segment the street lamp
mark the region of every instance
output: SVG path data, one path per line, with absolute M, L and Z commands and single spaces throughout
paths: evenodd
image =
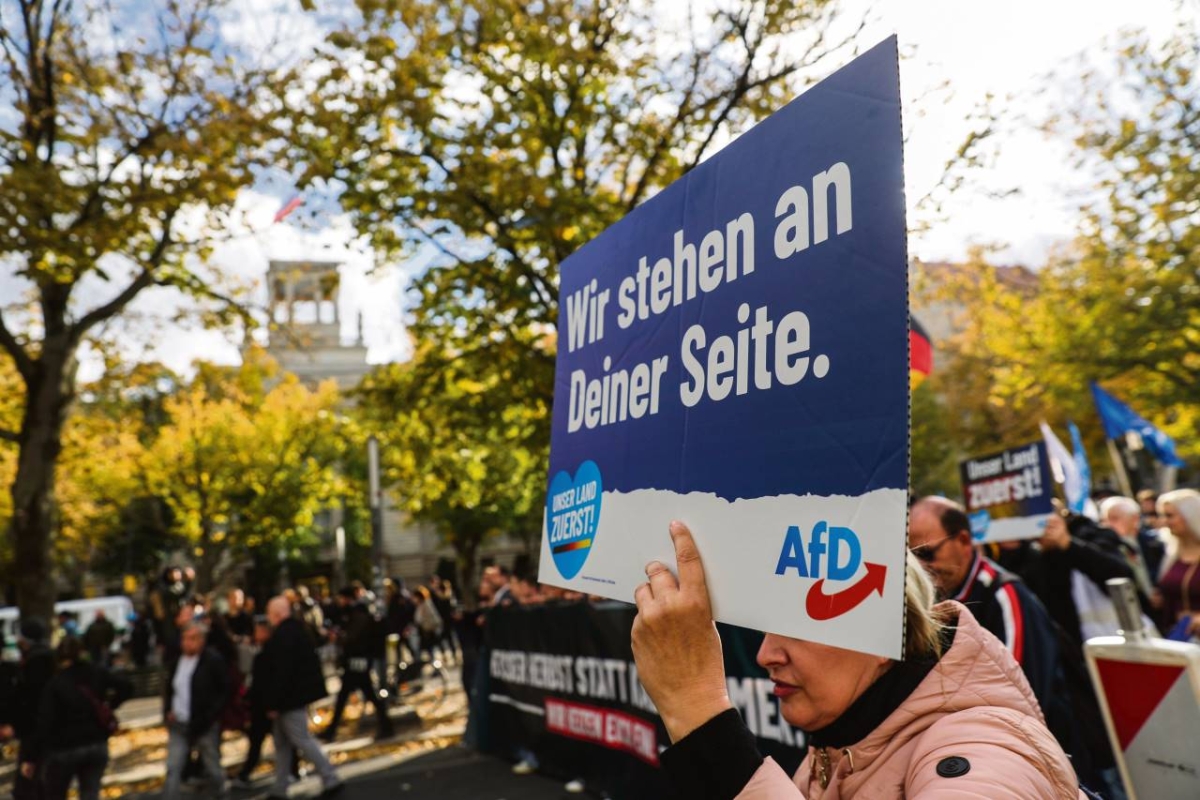
M 379 443 L 376 436 L 372 435 L 367 440 L 368 462 L 369 504 L 371 516 L 372 536 L 373 587 L 377 598 L 382 598 L 384 581 L 382 528 L 382 510 L 380 480 Z

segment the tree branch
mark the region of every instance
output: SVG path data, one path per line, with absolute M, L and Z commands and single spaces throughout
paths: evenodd
M 0 345 L 9 355 L 13 360 L 18 372 L 27 383 L 31 380 L 34 368 L 34 363 L 25 349 L 10 331 L 5 323 L 2 310 L 0 310 Z
M 92 310 L 72 326 L 71 333 L 73 341 L 78 341 L 94 326 L 114 316 L 124 309 L 141 291 L 154 283 L 154 268 L 160 264 L 167 248 L 171 241 L 171 226 L 178 207 L 168 211 L 163 221 L 163 231 L 140 274 L 120 293 L 107 303 Z
M 19 443 L 20 439 L 18 433 L 7 429 L 0 429 L 0 441 L 5 441 L 15 443 Z
M 93 310 L 82 317 L 72 328 L 72 338 L 76 341 L 80 340 L 92 327 L 118 314 L 135 296 L 154 282 L 153 272 L 146 267 L 123 291 L 107 303 Z

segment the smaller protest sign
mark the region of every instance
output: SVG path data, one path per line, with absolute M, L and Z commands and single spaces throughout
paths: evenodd
M 1053 485 L 1044 441 L 1039 441 L 991 454 L 966 460 L 960 466 L 965 508 L 968 514 L 974 539 L 979 542 L 1001 541 L 1036 538 L 1042 535 L 1048 518 L 1053 511 Z

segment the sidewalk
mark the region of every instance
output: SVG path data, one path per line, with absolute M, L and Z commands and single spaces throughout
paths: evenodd
M 357 777 L 347 775 L 346 789 L 341 796 L 345 800 L 392 800 L 397 797 L 406 800 L 574 800 L 581 798 L 597 799 L 598 795 L 587 793 L 568 793 L 561 782 L 537 775 L 517 776 L 512 774 L 510 764 L 499 759 L 480 755 L 462 746 L 453 746 L 410 758 L 385 771 Z

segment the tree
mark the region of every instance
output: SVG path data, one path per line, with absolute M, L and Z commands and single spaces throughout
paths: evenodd
M 141 452 L 140 437 L 147 426 L 136 410 L 137 378 L 120 397 L 115 391 L 116 374 L 126 377 L 154 368 L 150 365 L 140 365 L 131 369 L 122 369 L 80 389 L 82 402 L 64 426 L 62 437 L 63 447 L 55 473 L 60 512 L 57 534 L 53 544 L 53 557 L 63 574 L 81 581 L 85 573 L 109 553 L 114 542 L 124 542 L 127 536 L 122 520 L 140 488 L 136 464 Z M 10 367 L 0 370 L 0 425 L 5 418 L 15 424 L 19 419 L 22 398 L 19 378 Z M 0 484 L 9 485 L 15 471 L 17 447 L 0 444 Z M 11 543 L 7 538 L 0 546 L 0 572 L 8 583 L 14 576 Z M 0 495 L 0 526 L 8 527 L 11 517 L 11 494 Z M 162 548 L 159 540 L 151 552 L 158 553 Z M 108 573 L 120 575 L 126 570 L 118 568 Z
M 339 393 L 332 380 L 311 391 L 290 374 L 282 374 L 271 388 L 262 371 L 274 368 L 251 353 L 242 367 L 233 370 L 202 366 L 194 382 L 164 404 L 168 420 L 142 458 L 146 495 L 161 497 L 177 521 L 179 532 L 196 556 L 197 591 L 208 591 L 221 581 L 225 571 L 256 550 L 277 552 L 317 541 L 316 515 L 348 492 L 337 467 L 348 444 L 339 429 L 338 415 Z
M 1094 454 L 1104 440 L 1087 385 L 1098 380 L 1175 438 L 1184 459 L 1200 456 L 1200 318 L 1200 90 L 1194 71 L 1200 51 L 1200 32 L 1182 25 L 1164 45 L 1152 46 L 1142 34 L 1128 34 L 1115 64 L 1084 75 L 1086 91 L 1072 91 L 1081 100 L 1050 128 L 1073 139 L 1080 171 L 1096 176 L 1072 246 L 1054 256 L 1028 286 L 1005 285 L 980 258 L 969 272 L 942 287 L 942 293 L 965 306 L 962 332 L 950 343 L 945 372 L 952 374 L 957 393 L 946 406 L 960 443 L 974 445 L 982 434 L 1001 446 L 1036 437 L 1039 418 L 1058 426 L 1070 418 L 1078 422 Z
M 523 539 L 529 551 L 540 536 L 548 449 L 548 403 L 527 400 L 538 395 L 533 384 L 553 380 L 552 369 L 536 377 L 524 362 L 524 350 L 512 347 L 484 356 L 477 351 L 455 355 L 431 351 L 427 344 L 407 363 L 382 367 L 365 377 L 357 392 L 364 429 L 380 431 L 386 479 L 395 487 L 402 509 L 416 519 L 431 522 L 456 553 L 459 586 L 472 587 L 478 550 L 488 536 L 503 531 Z M 550 348 L 552 344 L 544 339 L 541 347 Z
M 22 613 L 49 616 L 53 606 L 52 541 L 58 524 L 55 473 L 63 448 L 63 430 L 77 393 L 76 370 L 80 344 L 151 286 L 169 286 L 225 307 L 225 299 L 202 269 L 210 237 L 227 226 L 235 193 L 253 180 L 253 168 L 272 159 L 268 146 L 279 103 L 271 98 L 291 79 L 287 73 L 251 65 L 254 60 L 222 43 L 217 19 L 225 0 L 176 0 L 163 4 L 113 4 L 90 0 L 0 0 L 0 91 L 14 113 L 0 115 L 0 258 L 28 283 L 33 309 L 28 316 L 10 306 L 0 310 L 0 346 L 12 361 L 23 388 L 19 422 L 0 434 L 19 448 L 11 489 L 13 509 L 10 526 L 18 599 Z M 85 308 L 81 287 L 107 295 L 105 301 Z
M 461 567 L 471 569 L 478 542 L 493 528 L 520 533 L 540 529 L 555 351 L 546 343 L 557 322 L 558 269 L 571 253 L 711 154 L 730 137 L 782 105 L 819 70 L 851 52 L 856 26 L 840 23 L 834 0 L 726 2 L 712 12 L 711 25 L 667 27 L 642 4 L 612 0 L 464 0 L 387 3 L 359 0 L 360 19 L 329 36 L 327 76 L 303 111 L 295 156 L 307 165 L 301 182 L 329 184 L 356 225 L 384 257 L 401 258 L 428 247 L 438 256 L 415 280 L 412 328 L 418 343 L 418 364 L 379 373 L 363 389 L 370 407 L 402 409 L 390 423 L 409 461 L 391 465 L 407 508 L 455 539 Z
M 1200 18 L 1182 19 L 1172 36 L 1157 46 L 1144 33 L 1125 34 L 1115 63 L 1087 72 L 1080 104 L 1052 128 L 1074 138 L 1080 167 L 1097 175 L 1096 201 L 1086 208 L 1075 249 L 1051 263 L 1044 273 L 1039 309 L 1050 320 L 1049 339 L 1038 351 L 1046 363 L 1070 363 L 1089 378 L 1104 381 L 1178 439 L 1183 457 L 1200 457 L 1200 314 L 1200 88 L 1195 76 L 1200 57 Z
M 74 577 L 77 589 L 81 589 L 83 577 L 115 541 L 123 541 L 126 534 L 121 528 L 122 516 L 141 493 L 141 477 L 138 463 L 143 447 L 138 438 L 139 421 L 114 419 L 86 407 L 72 415 L 63 430 L 63 449 L 57 469 L 58 530 L 53 543 L 53 560 L 63 575 Z
M 947 421 L 946 404 L 939 393 L 936 385 L 927 380 L 913 391 L 911 402 L 911 417 L 910 492 L 914 498 L 937 493 L 953 498 L 959 494 L 960 488 L 958 465 L 963 455 L 950 433 Z
M 707 31 L 673 36 L 632 3 L 609 0 L 548 0 L 530 5 L 522 0 L 385 3 L 360 0 L 361 24 L 332 33 L 327 77 L 306 109 L 298 157 L 307 161 L 306 181 L 328 180 L 339 191 L 344 209 L 380 251 L 400 255 L 430 245 L 442 256 L 418 278 L 414 331 L 450 346 L 448 352 L 513 343 L 523 347 L 530 362 L 553 358 L 527 330 L 543 332 L 557 323 L 557 268 L 570 253 L 712 153 L 727 138 L 781 105 L 827 56 L 848 51 L 853 31 L 838 39 L 833 0 L 738 2 L 716 9 Z M 548 398 L 551 386 L 538 386 L 539 398 Z

